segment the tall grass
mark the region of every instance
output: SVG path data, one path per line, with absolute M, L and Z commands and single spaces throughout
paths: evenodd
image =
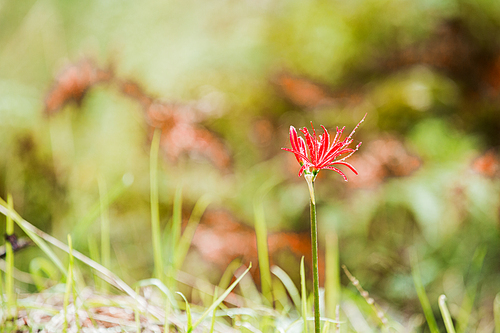
M 456 333 L 450 313 L 446 305 L 446 296 L 442 294 L 439 298 L 438 302 L 439 306 L 445 325 L 447 333 Z
M 151 145 L 150 156 L 150 190 L 151 212 L 152 238 L 154 266 L 154 276 L 163 282 L 164 275 L 161 238 L 159 209 L 158 194 L 158 156 L 161 133 L 161 129 L 155 129 Z
M 103 177 L 99 177 L 98 184 L 99 190 L 99 194 L 101 210 L 101 262 L 104 267 L 110 268 L 111 262 L 111 256 L 110 233 L 110 227 L 108 206 L 105 204 L 109 201 L 108 199 L 108 195 L 106 183 Z M 108 284 L 102 282 L 101 288 L 104 292 L 108 292 Z
M 103 209 L 107 209 L 113 203 L 134 183 L 134 177 L 131 173 L 127 173 L 122 176 L 120 180 L 115 183 L 103 197 L 100 196 L 99 200 L 87 210 L 87 212 L 77 223 L 71 232 L 74 245 L 77 248 L 83 245 L 88 239 L 80 235 L 86 235 L 88 229 L 95 220 L 102 216 Z
M 215 332 L 217 326 L 224 323 L 216 319 L 222 315 L 232 318 L 238 330 L 268 332 L 272 331 L 287 332 L 297 323 L 302 322 L 301 332 L 309 332 L 312 320 L 309 309 L 311 297 L 306 290 L 306 277 L 303 257 L 300 264 L 300 292 L 286 273 L 274 265 L 271 270 L 289 295 L 297 311 L 291 311 L 284 306 L 277 312 L 270 307 L 244 300 L 249 308 L 239 311 L 231 311 L 223 302 L 234 290 L 250 270 L 251 265 L 231 284 L 232 274 L 240 264 L 239 260 L 232 262 L 222 277 L 218 288 L 214 288 L 211 300 L 202 307 L 190 303 L 184 295 L 180 296 L 183 300 L 185 310 L 182 314 L 171 290 L 159 279 L 149 279 L 138 282 L 135 291 L 108 269 L 73 249 L 72 237 L 68 235 L 68 246 L 38 229 L 19 216 L 14 210 L 11 197 L 7 202 L 0 199 L 0 212 L 12 220 L 7 224 L 11 233 L 14 223 L 20 226 L 46 254 L 54 262 L 47 269 L 39 259 L 32 262 L 39 265 L 33 268 L 33 272 L 54 271 L 61 262 L 47 244 L 47 242 L 69 253 L 69 265 L 63 270 L 66 281 L 64 296 L 64 318 L 63 331 L 69 331 L 72 310 L 77 330 L 81 330 L 78 314 L 79 307 L 83 305 L 78 299 L 75 280 L 76 279 L 74 257 L 94 269 L 101 278 L 127 293 L 137 301 L 134 311 L 136 323 L 135 330 L 139 333 L 144 327 L 139 319 L 147 318 L 149 313 L 159 319 L 167 330 L 171 327 L 181 328 L 187 332 L 194 332 L 202 324 L 207 332 Z M 339 331 L 341 326 L 339 310 L 340 298 L 340 287 L 338 276 L 331 276 L 326 282 L 325 288 L 336 292 L 337 303 L 334 315 L 329 314 L 327 318 L 322 318 L 321 332 Z M 184 231 L 177 245 L 177 251 L 182 247 L 184 255 L 186 244 L 191 240 L 193 232 L 209 201 L 207 198 L 201 198 L 195 206 L 189 222 L 190 231 Z M 425 305 L 424 291 L 415 255 L 412 259 L 412 268 L 415 285 L 423 303 L 424 313 L 432 333 L 437 331 L 437 325 L 430 309 L 430 302 Z M 156 286 L 165 296 L 165 310 L 162 312 L 148 306 L 148 302 L 137 291 L 148 286 Z M 336 268 L 338 264 L 338 251 L 335 236 L 328 234 L 326 269 L 332 274 L 337 274 Z M 374 309 L 382 324 L 384 331 L 388 331 L 387 321 L 380 310 L 355 278 L 346 269 L 346 273 L 351 281 Z M 447 333 L 455 333 L 454 325 L 446 303 L 446 298 L 442 294 L 438 303 L 445 325 Z M 8 308 L 16 308 L 15 297 L 11 298 L 12 305 L 8 300 L 14 292 L 7 293 L 8 288 L 13 289 L 13 263 L 7 266 L 5 275 L 12 277 L 12 283 L 5 283 L 5 297 Z M 484 248 L 477 248 L 471 267 L 471 276 L 479 274 L 485 254 Z M 498 295 L 493 304 L 497 332 L 500 328 Z M 287 325 L 280 322 L 285 315 L 296 319 Z M 248 289 L 243 292 L 250 296 L 259 292 Z M 55 280 L 55 274 L 47 274 L 50 280 Z M 44 286 L 44 281 L 37 283 L 40 288 Z M 178 320 L 182 316 L 186 316 L 184 321 Z M 346 324 L 345 332 L 351 331 Z M 177 270 L 182 259 L 176 265 Z
M 305 273 L 304 261 L 304 257 L 302 257 L 301 260 L 300 267 L 301 289 L 301 313 L 303 324 L 303 332 L 306 333 L 308 332 L 308 328 L 307 317 L 308 313 L 307 304 L 307 294 L 306 290 Z
M 269 304 L 272 304 L 273 300 L 272 293 L 272 283 L 270 271 L 269 258 L 267 239 L 267 228 L 265 219 L 263 203 L 261 198 L 256 198 L 254 202 L 255 230 L 256 234 L 259 268 L 261 280 L 261 286 L 262 294 Z
M 495 333 L 500 333 L 500 293 L 498 294 L 497 294 L 494 300 L 493 308 L 494 310 L 494 317 L 495 329 Z
M 212 304 L 198 319 L 195 323 L 191 324 L 191 317 L 190 319 L 191 314 L 189 308 L 189 304 L 185 298 L 181 293 L 181 295 L 186 302 L 186 314 L 188 318 L 186 331 L 190 333 L 199 325 L 200 325 L 203 320 L 213 312 L 232 291 L 249 271 L 253 265 L 250 264 L 248 268 L 225 290 L 223 294 L 216 299 Z
M 172 216 L 170 228 L 165 230 L 168 232 L 168 254 L 167 261 L 168 265 L 167 269 L 168 273 L 168 281 L 167 285 L 171 290 L 176 289 L 175 277 L 177 266 L 180 267 L 184 259 L 183 257 L 181 262 L 180 259 L 176 259 L 177 256 L 178 246 L 181 237 L 182 217 L 182 187 L 178 186 L 176 190 L 174 197 Z
M 301 297 L 297 288 L 292 280 L 284 270 L 277 266 L 272 266 L 271 270 L 274 275 L 278 277 L 285 287 L 297 311 L 300 312 L 301 310 L 301 301 L 300 297 Z
M 340 281 L 338 239 L 336 233 L 330 232 L 326 234 L 325 265 L 325 290 L 326 316 L 330 318 L 334 318 L 336 314 L 336 309 L 340 302 L 341 292 Z
M 74 257 L 93 269 L 105 281 L 125 292 L 136 301 L 135 314 L 135 330 L 139 333 L 143 328 L 140 319 L 152 315 L 161 322 L 166 330 L 182 328 L 185 332 L 193 332 L 203 323 L 207 332 L 215 332 L 217 324 L 222 323 L 216 319 L 221 315 L 233 318 L 233 323 L 242 331 L 294 331 L 290 328 L 296 324 L 302 322 L 301 331 L 307 333 L 311 328 L 310 307 L 311 296 L 307 293 L 305 270 L 303 256 L 300 263 L 300 293 L 291 278 L 279 267 L 265 268 L 269 263 L 267 243 L 267 229 L 262 202 L 255 200 L 254 210 L 258 237 L 259 263 L 262 273 L 269 269 L 274 275 L 274 287 L 267 290 L 257 291 L 252 281 L 242 281 L 250 270 L 251 265 L 230 284 L 233 273 L 240 264 L 237 260 L 231 263 L 220 280 L 219 287 L 213 289 L 213 293 L 201 308 L 189 302 L 185 294 L 177 293 L 182 298 L 184 313 L 180 312 L 172 286 L 157 278 L 143 280 L 137 283 L 134 290 L 106 267 L 102 258 L 100 264 L 73 249 L 73 238 L 68 234 L 68 245 L 41 231 L 15 213 L 11 195 L 5 203 L 0 197 L 0 212 L 7 217 L 6 234 L 12 234 L 16 223 L 42 250 L 54 264 L 48 264 L 42 260 L 33 260 L 33 274 L 41 275 L 42 271 L 52 280 L 56 280 L 56 275 L 52 272 L 58 267 L 67 281 L 64 294 L 64 320 L 63 331 L 69 330 L 70 309 L 74 309 L 76 325 L 79 331 L 78 309 L 82 302 L 78 301 Z M 207 196 L 200 198 L 193 209 L 189 221 L 181 234 L 182 193 L 179 187 L 175 196 L 172 222 L 169 230 L 176 236 L 177 242 L 168 242 L 168 250 L 169 275 L 174 281 L 185 258 L 195 231 L 205 210 L 210 202 Z M 341 290 L 339 272 L 339 256 L 336 234 L 326 234 L 326 267 L 327 275 L 325 285 L 327 317 L 322 317 L 321 332 L 340 331 L 340 322 Z M 415 252 L 411 260 L 414 283 L 431 333 L 439 332 L 422 282 Z M 5 296 L 8 313 L 17 308 L 14 288 L 14 267 L 12 246 L 7 242 Z M 149 286 L 155 286 L 165 295 L 164 312 L 151 308 L 148 300 L 139 295 L 138 291 Z M 474 279 L 479 275 L 486 252 L 485 248 L 481 247 L 476 250 L 471 267 L 472 282 L 469 286 L 471 293 L 467 295 L 469 302 L 474 300 L 477 284 Z M 348 277 L 371 306 L 380 320 L 384 331 L 388 331 L 390 327 L 384 314 L 361 286 L 358 280 L 344 267 Z M 240 311 L 231 311 L 223 302 L 234 290 L 239 283 L 245 298 L 242 303 L 249 307 Z M 439 307 L 448 333 L 455 333 L 455 329 L 443 294 L 439 299 Z M 61 249 L 69 254 L 69 266 L 64 267 L 48 243 Z M 494 303 L 494 310 L 496 330 L 500 332 L 500 303 L 497 296 Z M 109 200 L 106 195 L 106 188 L 101 183 L 100 190 L 101 214 L 107 210 L 106 204 Z M 279 310 L 276 302 L 274 310 L 269 303 L 259 301 L 272 299 L 283 305 Z M 464 301 L 461 309 L 471 311 L 471 304 Z M 43 279 L 35 282 L 40 289 L 47 285 Z M 289 295 L 292 303 L 281 297 L 272 296 L 273 290 L 275 295 Z M 161 233 L 159 226 L 153 235 L 153 240 L 158 238 Z M 294 319 L 294 322 L 285 324 L 281 322 L 285 317 Z M 467 321 L 457 321 L 462 330 L 467 326 Z M 158 200 L 155 207 L 153 199 L 151 209 L 158 209 Z M 91 252 L 98 252 L 96 243 L 94 244 Z M 103 236 L 109 240 L 109 233 L 103 232 Z M 186 316 L 184 322 L 177 319 L 182 316 Z M 263 292 L 271 292 L 271 298 L 267 295 Z M 98 254 L 93 254 L 94 259 L 98 259 Z M 100 252 L 105 253 L 103 245 Z M 71 294 L 73 304 L 70 305 Z M 210 318 L 210 323 L 204 323 Z
M 70 299 L 70 295 L 73 288 L 73 267 L 74 263 L 73 258 L 72 240 L 70 235 L 68 235 L 69 260 L 68 275 L 67 275 L 65 292 L 63 304 L 64 314 L 64 319 L 63 332 L 66 333 L 68 326 L 68 308 Z M 75 314 L 76 316 L 77 310 L 75 306 Z M 73 299 L 73 302 L 76 303 L 76 299 Z
M 473 257 L 471 267 L 469 274 L 470 281 L 466 287 L 465 294 L 461 305 L 460 314 L 457 319 L 457 333 L 463 333 L 467 331 L 467 329 L 474 304 L 479 285 L 479 277 L 486 253 L 487 250 L 485 246 L 481 246 L 476 249 Z
M 16 318 L 17 309 L 14 288 L 13 268 L 14 266 L 14 254 L 12 245 L 10 241 L 7 241 L 5 245 L 6 247 L 6 279 L 5 283 L 7 303 L 7 318 Z M 14 223 L 12 218 L 9 213 L 6 216 L 6 233 L 7 237 L 15 237 L 14 232 Z M 13 210 L 13 202 L 12 195 L 9 194 L 7 198 L 7 206 L 9 210 Z
M 418 263 L 417 255 L 415 251 L 410 252 L 410 259 L 411 263 L 413 280 L 418 297 L 423 310 L 424 314 L 431 333 L 439 333 L 439 331 L 436 320 L 433 313 L 431 306 L 423 285 L 419 268 Z
M 193 209 L 187 224 L 177 245 L 173 256 L 173 260 L 174 264 L 173 266 L 175 270 L 180 270 L 183 263 L 186 257 L 196 230 L 200 222 L 201 218 L 211 201 L 208 196 L 202 196 L 196 203 Z M 180 203 L 175 204 L 180 206 Z
M 46 243 L 47 242 L 67 253 L 69 253 L 69 248 L 67 245 L 50 235 L 37 228 L 32 224 L 22 218 L 18 213 L 11 209 L 9 209 L 7 204 L 4 200 L 0 198 L 0 212 L 5 215 L 10 214 L 11 217 L 16 223 L 62 272 L 65 278 L 68 274 L 67 271 L 64 267 L 59 259 Z M 124 292 L 134 299 L 142 309 L 148 308 L 146 300 L 136 294 L 134 290 L 114 273 L 100 264 L 92 260 L 78 251 L 73 250 L 73 256 L 97 272 L 100 277 L 120 290 Z M 163 314 L 151 309 L 149 310 L 159 318 L 163 318 Z

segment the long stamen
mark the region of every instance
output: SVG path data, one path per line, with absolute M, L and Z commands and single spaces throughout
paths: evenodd
M 338 162 L 342 162 L 346 159 L 348 158 L 358 150 L 362 143 L 361 141 L 351 153 L 344 157 L 339 160 L 338 161 Z
M 338 126 L 336 130 L 337 132 L 334 138 L 332 145 L 336 143 L 339 138 L 342 134 L 345 129 L 345 125 L 343 128 L 339 130 Z
M 350 134 L 347 138 L 348 139 L 350 139 L 357 129 L 361 124 L 362 123 L 363 123 L 367 115 L 367 113 L 366 113 L 359 123 L 357 125 Z

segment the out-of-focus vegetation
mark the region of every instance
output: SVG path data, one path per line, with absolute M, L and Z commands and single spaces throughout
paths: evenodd
M 417 253 L 422 280 L 435 314 L 439 319 L 438 296 L 444 293 L 459 331 L 493 331 L 493 300 L 500 287 L 499 247 L 500 159 L 497 149 L 500 142 L 500 4 L 494 1 L 273 1 L 105 1 L 0 1 L 0 195 L 12 194 L 15 208 L 23 217 L 61 240 L 72 234 L 74 248 L 88 254 L 99 244 L 103 188 L 107 189 L 111 244 L 111 269 L 129 282 L 150 277 L 153 269 L 150 214 L 149 150 L 154 126 L 162 129 L 159 183 L 160 217 L 163 228 L 170 223 L 175 190 L 181 188 L 185 221 L 200 197 L 209 197 L 211 202 L 197 231 L 183 269 L 215 283 L 234 257 L 258 263 L 253 225 L 256 204 L 263 203 L 272 262 L 285 270 L 298 284 L 300 255 L 308 257 L 308 191 L 292 155 L 279 149 L 289 145 L 287 128 L 309 126 L 309 120 L 332 129 L 345 125 L 348 132 L 367 113 L 367 118 L 354 138 L 364 143 L 351 161 L 361 174 L 346 183 L 335 173 L 322 172 L 317 181 L 318 218 L 321 235 L 338 234 L 340 259 L 391 316 L 408 327 L 427 330 L 411 274 L 410 252 Z M 16 267 L 25 272 L 42 255 L 34 246 L 16 254 Z M 346 312 L 352 311 L 351 300 L 362 300 L 350 286 L 345 293 Z M 19 289 L 34 291 L 34 286 L 20 283 Z

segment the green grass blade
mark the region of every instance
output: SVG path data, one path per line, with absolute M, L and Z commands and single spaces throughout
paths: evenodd
M 6 311 L 5 288 L 4 279 L 1 269 L 0 271 L 0 312 L 1 310 L 0 319 L 0 323 L 4 322 L 4 316 L 6 315 Z
M 181 269 L 181 267 L 186 257 L 188 252 L 194 235 L 201 218 L 206 209 L 210 203 L 210 199 L 206 196 L 202 196 L 197 202 L 194 207 L 190 217 L 187 225 L 180 239 L 175 253 L 174 264 L 174 268 L 177 270 Z
M 185 296 L 180 292 L 175 292 L 178 294 L 184 299 L 185 303 L 187 319 L 187 326 L 186 331 L 189 333 L 191 333 L 193 329 L 192 321 L 192 317 L 191 312 L 190 305 Z
M 498 293 L 495 298 L 494 301 L 494 307 L 493 305 L 494 311 L 495 331 L 495 333 L 500 333 L 500 293 Z
M 227 267 L 222 276 L 219 282 L 218 288 L 216 287 L 214 291 L 213 298 L 213 303 L 215 303 L 218 297 L 219 289 L 224 290 L 228 287 L 230 283 L 235 270 L 241 265 L 241 260 L 237 258 L 230 263 Z M 218 306 L 214 307 L 211 320 L 210 333 L 213 333 L 215 325 L 216 313 Z
M 215 307 L 212 314 L 210 329 L 209 333 L 213 333 L 214 331 L 216 316 L 217 307 Z M 215 288 L 213 298 L 213 302 L 215 302 L 218 296 L 218 290 L 219 289 Z
M 258 255 L 259 268 L 261 280 L 261 289 L 263 295 L 270 305 L 273 303 L 272 288 L 272 280 L 269 261 L 267 227 L 265 216 L 263 201 L 265 196 L 273 187 L 277 185 L 280 181 L 273 178 L 264 183 L 258 190 L 253 201 L 254 219 L 254 224 L 256 235 Z
M 437 323 L 435 318 L 428 298 L 426 294 L 425 289 L 422 282 L 417 260 L 416 252 L 411 252 L 411 262 L 413 279 L 417 294 L 420 302 L 427 322 L 431 333 L 439 333 Z
M 67 276 L 67 272 L 62 263 L 60 260 L 45 242 L 40 237 L 29 230 L 22 224 L 18 224 L 23 230 L 33 241 L 49 258 L 56 266 L 62 273 L 65 276 Z
M 279 312 L 284 316 L 288 315 L 291 309 L 296 309 L 297 312 L 300 313 L 300 308 L 297 308 L 293 303 L 286 288 L 283 283 L 278 277 L 278 279 L 274 278 L 273 283 L 272 290 L 274 303 L 273 304 L 274 309 Z M 300 307 L 300 297 L 298 298 L 299 302 Z
M 98 272 L 101 277 L 120 290 L 121 290 L 137 301 L 138 305 L 145 310 L 147 309 L 153 315 L 159 319 L 163 319 L 164 315 L 162 312 L 148 306 L 148 304 L 146 300 L 135 293 L 133 289 L 115 274 L 108 269 L 79 252 L 73 249 L 73 256 Z M 47 247 L 47 245 L 42 241 L 46 241 L 66 252 L 69 253 L 69 249 L 67 245 L 57 239 L 37 228 L 34 225 L 23 219 L 14 211 L 8 209 L 4 200 L 0 198 L 0 213 L 6 215 L 10 214 L 16 223 L 33 239 L 35 243 Z M 58 268 L 67 276 L 66 271 L 59 260 Z M 57 261 L 58 258 L 54 256 Z
M 172 290 L 176 290 L 176 274 L 177 270 L 175 268 L 177 251 L 179 240 L 181 236 L 182 216 L 182 187 L 178 186 L 175 193 L 173 207 L 172 217 L 170 227 L 170 232 L 168 235 L 168 242 L 167 265 L 167 286 Z M 166 232 L 169 229 L 165 229 Z
M 255 282 L 250 276 L 241 280 L 239 284 L 239 290 L 245 301 L 245 305 L 248 307 L 253 307 L 257 306 L 261 307 L 263 299 L 262 295 L 259 291 Z
M 306 333 L 308 332 L 307 317 L 307 295 L 306 291 L 305 274 L 304 261 L 304 257 L 302 257 L 300 266 L 301 288 L 301 311 L 303 322 L 304 327 L 303 332 Z
M 241 260 L 240 258 L 236 258 L 228 265 L 221 278 L 218 286 L 219 288 L 224 290 L 228 287 L 237 268 L 241 266 Z
M 38 291 L 40 291 L 47 288 L 47 279 L 43 277 L 43 273 L 47 276 L 49 281 L 54 281 L 55 283 L 59 279 L 57 267 L 56 269 L 49 260 L 43 257 L 38 257 L 33 259 L 32 259 L 29 266 L 29 270 L 34 283 Z
M 75 311 L 75 322 L 77 329 L 77 333 L 81 332 L 82 330 L 82 328 L 78 313 L 77 302 L 76 282 L 77 279 L 76 278 L 78 276 L 75 272 L 74 264 L 72 264 L 72 271 L 75 278 L 73 279 L 72 287 L 73 303 L 74 301 Z M 73 261 L 73 257 L 72 255 L 70 260 Z
M 148 286 L 154 286 L 158 288 L 166 297 L 168 301 L 175 310 L 179 309 L 177 302 L 174 297 L 173 295 L 164 283 L 160 280 L 155 278 L 150 278 L 152 279 L 145 279 L 140 281 L 135 284 L 135 287 L 140 288 L 142 288 Z
M 325 289 L 326 311 L 327 318 L 335 318 L 336 308 L 339 303 L 341 290 L 340 287 L 339 253 L 338 244 L 338 237 L 333 231 L 326 234 L 325 272 Z
M 87 234 L 87 230 L 90 226 L 100 215 L 103 207 L 103 203 L 99 200 L 89 209 L 87 214 L 78 222 L 71 233 L 73 240 L 75 248 L 78 248 L 84 238 L 78 236 Z M 104 203 L 104 208 L 107 208 L 114 202 L 124 193 L 126 189 L 132 185 L 134 178 L 131 173 L 128 173 L 123 176 L 121 180 L 116 183 L 110 190 L 106 197 L 106 201 Z
M 445 295 L 441 295 L 438 300 L 439 306 L 445 325 L 446 329 L 448 333 L 455 333 L 455 331 L 451 317 L 448 309 L 446 305 L 446 297 Z
M 108 196 L 106 183 L 103 177 L 99 177 L 98 184 L 101 209 L 101 257 L 102 261 L 101 264 L 105 267 L 110 268 L 111 245 L 110 244 L 110 227 L 108 206 L 105 204 L 109 201 L 107 197 Z M 108 283 L 101 283 L 101 289 L 105 294 L 108 290 Z
M 0 198 L 0 207 L 2 208 L 1 213 L 7 216 L 10 211 L 10 216 L 16 223 L 26 234 L 50 259 L 63 274 L 65 276 L 67 276 L 67 272 L 63 264 L 55 254 L 41 238 L 28 228 L 27 228 L 26 224 L 27 222 L 18 215 L 13 209 L 9 209 L 7 204 L 4 200 Z
M 182 187 L 179 186 L 176 190 L 174 198 L 172 218 L 170 246 L 169 258 L 169 262 L 173 264 L 175 261 L 177 247 L 179 240 L 181 236 L 182 214 Z
M 271 272 L 278 277 L 278 279 L 282 282 L 291 298 L 298 312 L 300 312 L 301 306 L 300 300 L 300 296 L 299 292 L 297 288 L 287 273 L 279 267 L 278 266 L 274 266 L 271 268 Z
M 470 271 L 469 276 L 471 281 L 467 285 L 465 293 L 461 306 L 460 314 L 457 319 L 457 329 L 458 333 L 463 333 L 467 331 L 467 328 L 472 311 L 478 288 L 480 274 L 483 264 L 484 260 L 487 250 L 485 246 L 479 246 L 476 250 L 474 254 Z
M 15 317 L 16 311 L 16 299 L 14 291 L 14 279 L 13 275 L 14 261 L 14 254 L 12 244 L 8 241 L 5 242 L 6 256 L 6 284 L 5 282 L 6 289 L 6 293 L 8 312 L 7 317 Z M 10 236 L 14 235 L 14 223 L 12 218 L 9 213 L 6 217 L 6 235 Z M 13 211 L 13 202 L 12 195 L 8 193 L 7 200 L 7 206 L 10 211 Z
M 161 236 L 159 210 L 158 187 L 158 156 L 161 133 L 161 129 L 157 128 L 154 133 L 151 145 L 150 156 L 150 194 L 151 214 L 152 236 L 154 263 L 154 276 L 162 281 L 164 272 L 163 267 L 162 251 Z
M 97 242 L 95 238 L 89 235 L 88 240 L 88 246 L 90 259 L 96 262 L 101 262 Z M 92 274 L 94 278 L 94 285 L 97 286 L 99 285 L 100 281 L 98 280 L 98 276 L 92 270 Z
M 272 305 L 272 290 L 271 292 L 272 284 L 270 270 L 268 249 L 267 234 L 267 229 L 263 204 L 260 199 L 255 199 L 254 204 L 255 228 L 257 244 L 259 267 L 261 279 L 261 287 L 262 293 L 265 298 Z
M 69 300 L 70 294 L 72 290 L 73 280 L 73 266 L 72 243 L 71 236 L 68 234 L 69 260 L 69 265 L 67 278 L 65 287 L 65 291 L 63 305 L 64 313 L 64 317 L 63 332 L 67 332 L 68 325 L 67 310 L 69 304 Z M 76 312 L 76 305 L 75 307 L 75 314 Z M 72 301 L 75 302 L 75 299 Z
M 205 311 L 202 315 L 193 325 L 193 329 L 195 329 L 209 314 L 213 312 L 213 311 L 231 292 L 247 273 L 248 273 L 252 266 L 250 262 L 249 267 L 239 276 L 223 294 Z
M 326 319 L 322 329 L 322 333 L 327 333 L 329 332 L 329 328 L 330 322 L 327 320 Z

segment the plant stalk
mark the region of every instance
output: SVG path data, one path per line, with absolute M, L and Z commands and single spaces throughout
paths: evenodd
M 7 304 L 8 310 L 8 318 L 15 318 L 17 310 L 16 305 L 14 287 L 13 268 L 14 270 L 14 254 L 12 244 L 10 239 L 5 242 L 6 256 L 6 279 L 5 283 L 6 287 Z M 6 216 L 6 237 L 14 237 L 14 223 L 12 218 L 9 213 Z M 13 210 L 13 202 L 12 195 L 8 194 L 7 200 L 7 204 L 9 209 Z
M 107 188 L 105 180 L 102 174 L 98 179 L 99 196 L 100 200 L 101 216 L 101 257 L 102 261 L 101 263 L 104 267 L 111 268 L 110 260 L 111 252 L 110 235 L 110 231 L 109 212 L 107 202 L 109 202 Z M 101 281 L 101 291 L 107 293 L 109 285 L 103 281 Z
M 313 285 L 314 311 L 315 333 L 320 333 L 321 329 L 320 324 L 319 289 L 319 281 L 318 258 L 318 234 L 317 230 L 316 207 L 314 191 L 314 181 L 313 177 L 305 177 L 309 187 L 311 199 L 310 204 L 311 232 L 312 259 L 313 263 Z
M 154 276 L 161 281 L 164 281 L 164 275 L 162 253 L 161 235 L 160 224 L 159 210 L 158 187 L 158 156 L 161 133 L 161 129 L 156 128 L 154 133 L 151 145 L 150 158 L 150 189 L 152 236 L 153 247 L 154 267 Z

